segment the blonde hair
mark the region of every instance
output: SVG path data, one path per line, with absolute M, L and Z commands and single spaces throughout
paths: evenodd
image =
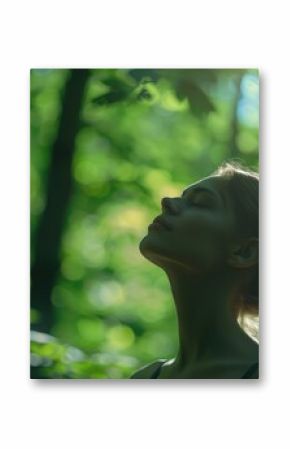
M 228 194 L 231 200 L 236 218 L 237 231 L 240 236 L 244 236 L 259 237 L 259 174 L 245 166 L 240 162 L 233 160 L 222 162 L 222 164 L 213 172 L 213 176 L 220 176 L 227 180 Z M 237 320 L 242 329 L 253 339 L 258 342 L 259 340 L 259 264 L 257 264 L 252 280 L 235 299 L 235 305 Z

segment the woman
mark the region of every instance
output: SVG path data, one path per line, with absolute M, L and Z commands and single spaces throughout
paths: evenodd
M 140 243 L 140 251 L 144 257 L 164 270 L 169 279 L 178 319 L 179 345 L 176 357 L 171 360 L 160 359 L 142 368 L 133 374 L 131 378 L 151 378 L 170 379 L 189 378 L 206 379 L 258 378 L 258 365 L 259 345 L 239 325 L 246 317 L 258 315 L 259 214 L 258 209 L 259 187 L 259 175 L 235 162 L 225 162 L 211 175 L 187 187 L 179 198 L 162 198 L 162 214 L 148 227 L 148 233 Z

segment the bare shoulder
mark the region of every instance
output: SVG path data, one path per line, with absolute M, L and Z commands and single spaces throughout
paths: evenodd
M 149 379 L 155 371 L 160 365 L 160 364 L 165 362 L 167 360 L 163 359 L 159 359 L 155 361 L 145 365 L 133 373 L 130 378 L 133 379 Z

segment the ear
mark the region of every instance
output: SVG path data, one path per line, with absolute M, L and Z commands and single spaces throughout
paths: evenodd
M 228 262 L 230 266 L 241 269 L 251 267 L 258 263 L 259 255 L 259 242 L 258 238 L 252 237 L 250 238 L 246 238 L 240 241 L 235 243 L 231 246 L 230 253 L 228 258 Z

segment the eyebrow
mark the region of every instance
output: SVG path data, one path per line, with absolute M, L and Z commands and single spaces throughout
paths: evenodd
M 191 192 L 193 193 L 198 192 L 203 192 L 208 193 L 216 198 L 216 194 L 211 190 L 206 188 L 200 187 L 195 187 L 197 188 L 192 189 L 194 188 L 185 189 L 187 190 L 183 191 L 182 196 L 183 197 L 185 193 L 190 191 Z

